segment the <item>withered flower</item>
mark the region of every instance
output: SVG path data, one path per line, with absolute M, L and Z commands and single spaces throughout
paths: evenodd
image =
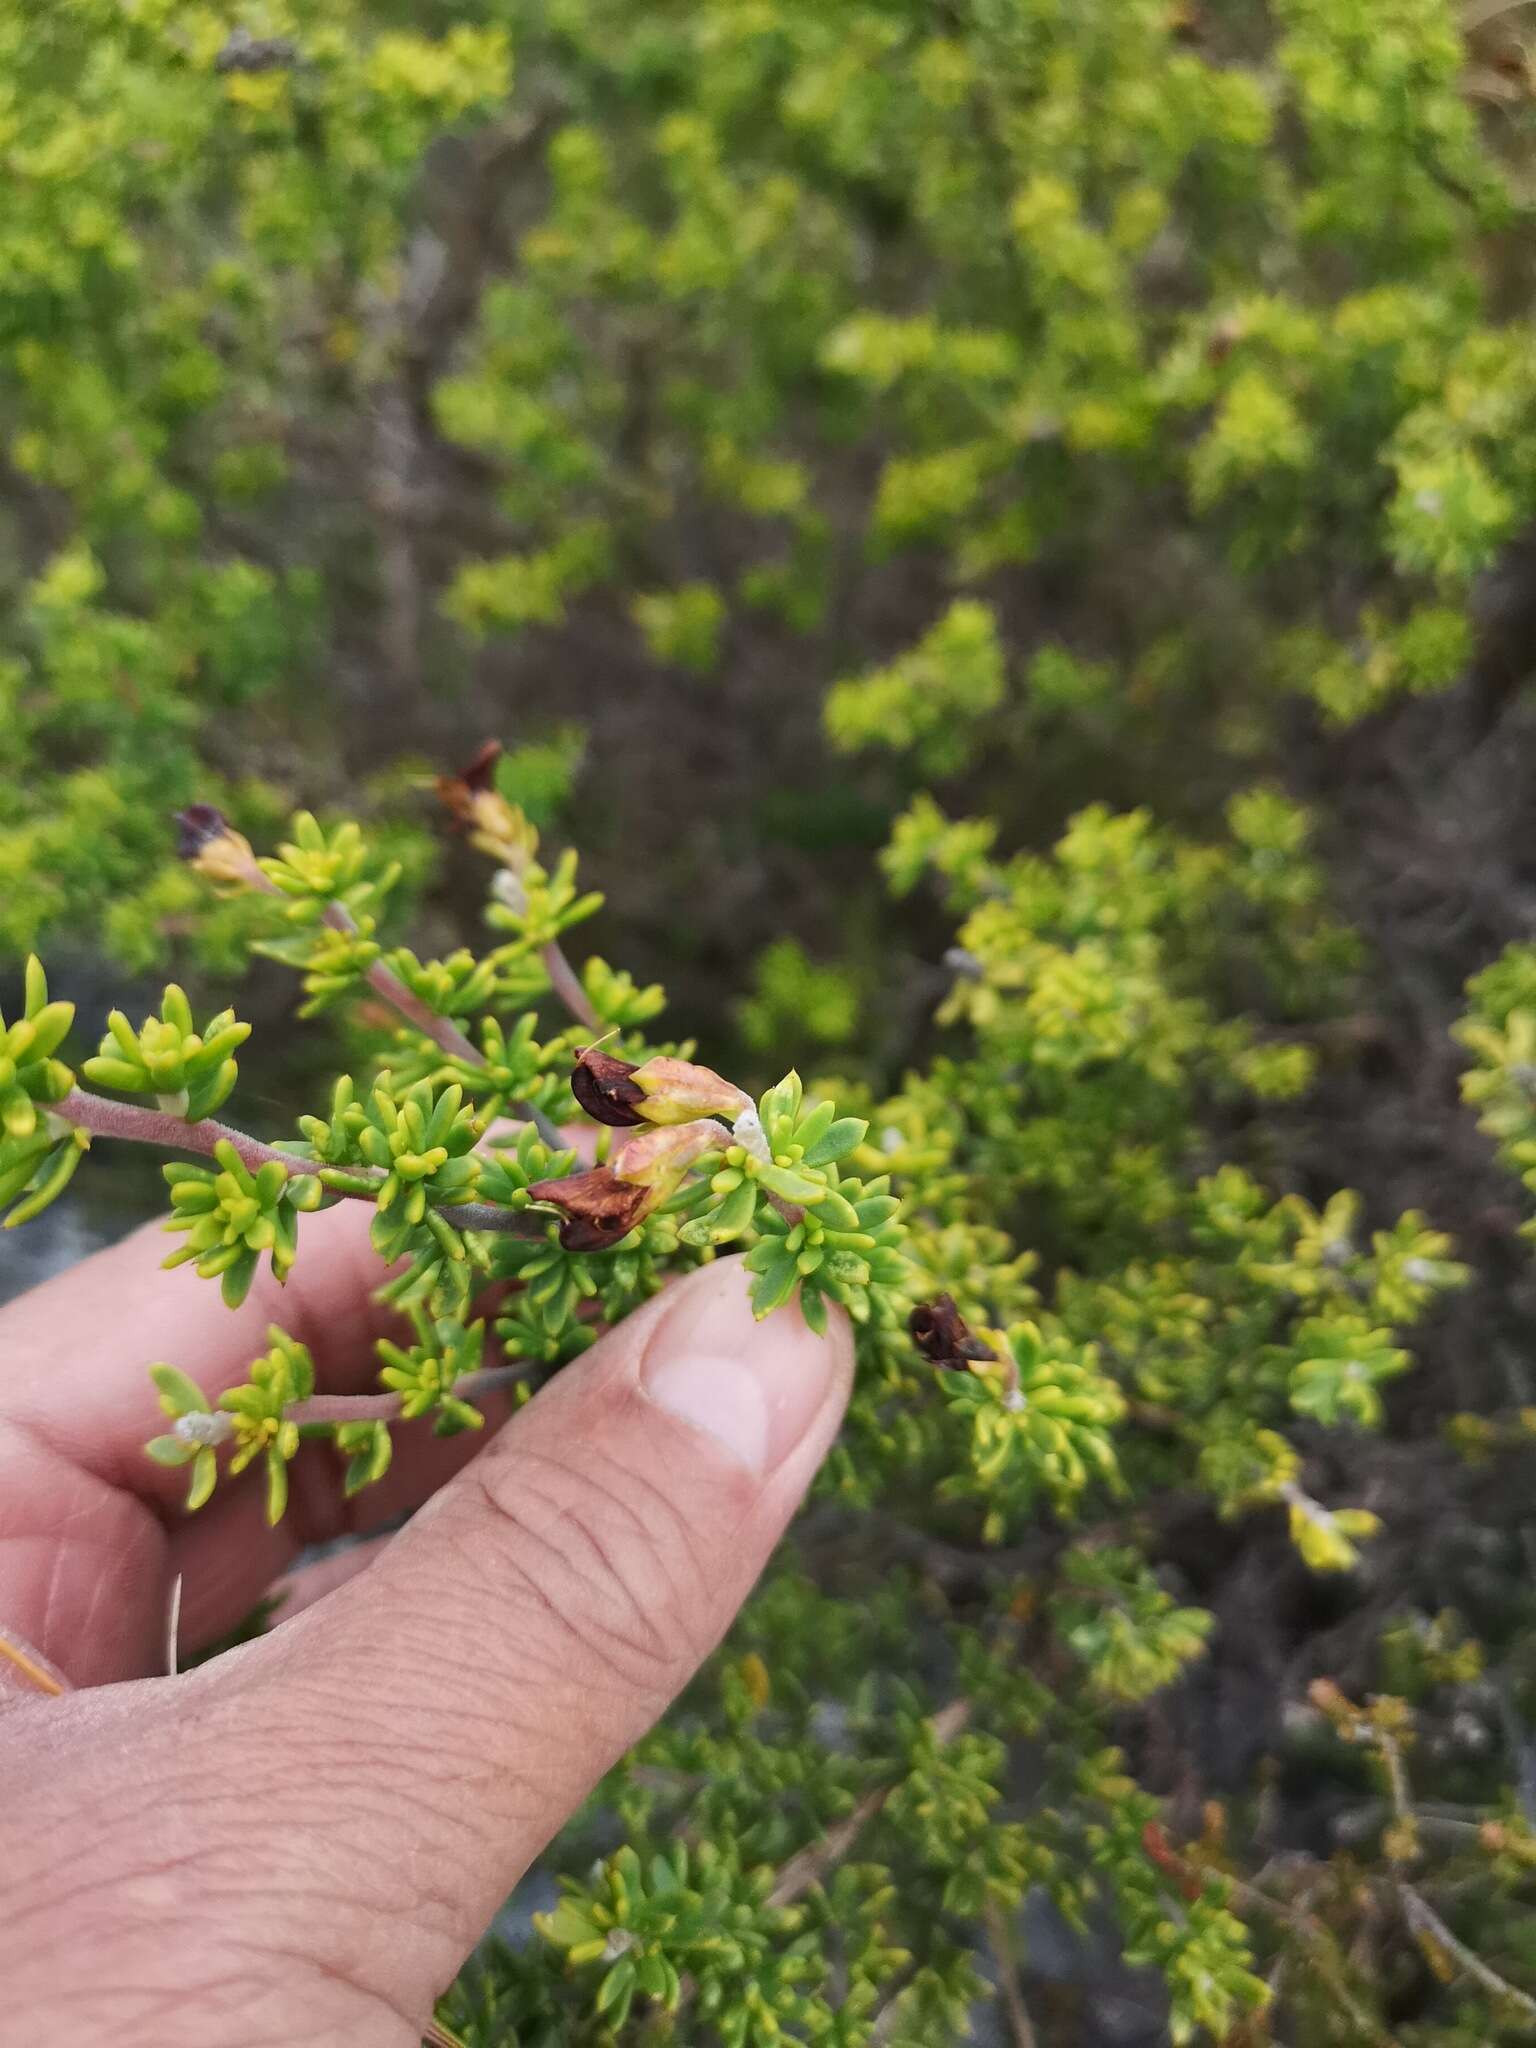
M 672 1195 L 697 1159 L 723 1143 L 724 1135 L 718 1123 L 703 1122 L 647 1131 L 622 1143 L 609 1165 L 532 1184 L 527 1192 L 535 1199 L 561 1209 L 567 1217 L 559 1232 L 561 1246 L 568 1251 L 591 1252 L 611 1248 Z
M 646 1121 L 636 1105 L 644 1101 L 644 1092 L 632 1079 L 638 1069 L 635 1064 L 604 1052 L 593 1045 L 579 1050 L 571 1081 L 572 1091 L 580 1107 L 597 1122 L 613 1127 L 632 1127 Z
M 441 776 L 436 777 L 437 792 L 447 807 L 467 825 L 470 821 L 468 806 L 474 797 L 495 790 L 495 768 L 504 751 L 500 740 L 491 739 L 484 742 L 468 765 L 455 777 Z
M 620 1128 L 639 1124 L 680 1125 L 705 1117 L 724 1116 L 733 1119 L 752 1106 L 749 1095 L 708 1067 L 670 1056 L 658 1056 L 637 1066 L 588 1046 L 578 1056 L 571 1087 L 578 1102 L 597 1121 Z
M 629 1233 L 656 1202 L 651 1189 L 620 1180 L 608 1167 L 599 1168 L 531 1184 L 527 1192 L 535 1199 L 561 1209 L 565 1217 L 559 1232 L 560 1245 L 569 1252 L 593 1252 L 611 1248 Z
M 264 881 L 249 841 L 231 827 L 221 812 L 211 804 L 197 803 L 174 815 L 178 831 L 177 851 L 179 858 L 210 879 L 236 884 L 262 886 Z
M 941 1369 L 967 1371 L 972 1361 L 995 1361 L 998 1355 L 994 1349 L 972 1333 L 951 1296 L 945 1293 L 931 1303 L 918 1305 L 910 1314 L 909 1329 L 917 1349 L 928 1362 Z
M 508 801 L 495 785 L 495 769 L 503 750 L 500 741 L 488 740 L 457 776 L 438 776 L 435 781 L 436 793 L 460 829 L 468 833 L 476 848 L 490 856 L 519 877 L 538 853 L 538 833 L 519 806 Z

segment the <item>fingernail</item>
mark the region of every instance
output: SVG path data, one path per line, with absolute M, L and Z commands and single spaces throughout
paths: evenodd
M 725 1261 L 702 1270 L 682 1284 L 650 1335 L 640 1373 L 641 1388 L 658 1407 L 713 1438 L 753 1473 L 766 1476 L 790 1454 L 820 1412 L 837 1377 L 845 1370 L 846 1338 L 841 1328 L 820 1338 L 807 1327 L 796 1306 L 780 1310 L 760 1322 L 751 1315 L 746 1274 L 736 1261 Z

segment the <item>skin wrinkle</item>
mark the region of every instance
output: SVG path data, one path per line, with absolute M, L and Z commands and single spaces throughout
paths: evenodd
M 298 1882 L 311 1875 L 317 1858 L 338 1869 L 343 1861 L 355 1858 L 362 1882 L 386 1901 L 392 1894 L 391 1879 L 376 1855 L 377 1842 L 395 1829 L 402 1801 L 408 1803 L 414 1816 L 430 1824 L 418 1831 L 428 1849 L 456 1848 L 462 1836 L 462 1821 L 456 1818 L 456 1798 L 437 1802 L 425 1795 L 423 1785 L 431 1782 L 417 1774 L 406 1784 L 384 1781 L 371 1792 L 360 1783 L 349 1787 L 344 1779 L 317 1778 L 321 1790 L 303 1802 L 293 1798 L 271 1811 L 272 1834 L 298 1840 L 313 1835 L 320 1847 L 306 1846 L 292 1856 Z M 461 1792 L 464 1773 L 460 1770 L 437 1781 L 438 1790 Z M 307 1756 L 302 1759 L 306 1782 L 320 1761 Z
M 400 1855 L 383 1847 L 400 1834 L 402 1788 L 380 1785 L 377 1799 L 309 1809 L 288 1828 L 277 1813 L 265 1815 L 262 1829 L 246 1842 L 247 1858 L 271 1873 L 266 1897 L 251 1899 L 248 1870 L 233 1897 L 245 1900 L 245 1913 L 213 1915 L 213 1941 L 223 1925 L 241 1920 L 262 1930 L 258 1945 L 262 1951 L 292 1953 L 341 1980 L 372 1983 L 396 2009 L 405 2010 L 413 1989 L 451 1976 L 473 1935 L 465 1935 L 462 1912 L 439 1890 L 434 1926 L 423 1909 L 428 1896 L 418 1881 L 402 1896 Z M 427 1854 L 448 1869 L 456 1868 L 463 1828 L 443 1816 L 442 1841 L 427 1844 Z M 333 1970 L 316 1944 L 321 1940 L 336 1966 Z M 416 1803 L 407 1787 L 403 1799 L 416 1812 Z
M 191 2009 L 198 2013 L 199 2043 L 230 2038 L 222 2026 L 217 2037 L 207 2032 L 206 2021 L 218 2015 L 223 2021 L 241 2023 L 240 2048 L 293 2048 L 291 2014 L 285 2018 L 286 1990 L 264 1973 L 235 1977 L 224 1974 L 214 1977 L 204 1970 L 194 1982 L 186 1972 L 178 1983 L 161 1991 L 144 1991 L 147 2008 L 136 2017 L 146 2030 L 129 2034 L 123 2032 L 122 2016 L 114 1999 L 106 2007 L 114 2023 L 110 2037 L 112 2048 L 161 2048 L 166 2024 Z M 372 2033 L 356 2033 L 348 2023 L 345 2034 L 331 2030 L 321 2033 L 313 2030 L 313 1987 L 306 1987 L 305 2048 L 318 2048 L 350 2039 L 377 2044 L 376 2021 Z M 276 2032 L 248 2032 L 250 2026 L 265 2026 L 268 2011 L 276 2022 Z
M 546 1586 L 549 1577 L 581 1578 L 552 1537 L 549 1529 L 533 1517 L 525 1519 L 522 1505 L 504 1497 L 505 1489 L 492 1485 L 483 1472 L 476 1475 L 484 1499 L 514 1538 L 514 1550 L 499 1578 L 498 1596 L 504 1603 L 512 1587 L 550 1619 L 554 1632 L 554 1645 L 574 1642 L 610 1683 L 617 1681 L 624 1692 L 658 1702 L 671 1696 L 680 1659 L 663 1644 L 653 1647 L 632 1642 L 605 1620 L 596 1607 L 577 1598 L 558 1598 Z M 611 1600 L 615 1587 L 606 1580 L 588 1584 Z M 632 1652 L 629 1658 L 613 1655 L 615 1645 Z M 540 1570 L 540 1560 L 560 1568 L 552 1573 Z M 559 1519 L 575 1519 L 572 1510 L 562 1510 Z M 555 1656 L 555 1668 L 561 1668 L 561 1658 Z
M 701 1530 L 696 1537 L 692 1524 L 679 1515 L 677 1503 L 642 1471 L 636 1468 L 626 1474 L 635 1492 L 652 1498 L 663 1512 L 682 1522 L 684 1540 L 703 1587 L 713 1584 L 720 1554 L 728 1551 L 740 1538 L 752 1517 L 758 1498 L 756 1488 L 740 1488 L 732 1487 L 731 1492 L 737 1506 L 728 1526 L 711 1532 L 708 1545 Z
M 585 1493 L 599 1487 L 604 1504 L 619 1513 L 642 1538 L 666 1581 L 673 1603 L 668 1619 L 685 1630 L 689 1656 L 698 1657 L 714 1644 L 713 1634 L 702 1644 L 693 1640 L 695 1616 L 711 1607 L 710 1576 L 702 1537 L 696 1537 L 691 1519 L 670 1496 L 645 1476 L 641 1461 L 619 1462 L 600 1442 L 581 1445 L 581 1465 L 531 1446 L 519 1449 L 517 1471 L 545 1468 Z M 611 1562 L 591 1518 L 562 1507 L 562 1517 L 569 1517 L 601 1554 L 613 1577 Z M 720 1489 L 741 1498 L 736 1529 L 750 1512 L 755 1500 L 755 1488 L 727 1484 Z M 670 1567 L 673 1556 L 684 1555 L 692 1568 L 695 1584 L 685 1592 Z M 641 1512 L 635 1496 L 654 1504 L 655 1513 L 649 1518 Z M 634 1420 L 654 1425 L 654 1417 L 646 1409 Z M 488 1485 L 501 1468 L 494 1463 L 485 1473 Z M 655 1610 L 654 1603 L 641 1603 L 648 1621 Z M 613 1476 L 606 1484 L 598 1478 L 603 1467 Z
M 649 1543 L 647 1555 L 626 1567 L 621 1552 L 605 1541 L 597 1529 L 595 1507 L 620 1504 L 610 1496 L 602 1497 L 590 1479 L 580 1483 L 592 1498 L 579 1504 L 561 1501 L 555 1491 L 545 1492 L 530 1482 L 530 1465 L 534 1473 L 540 1461 L 522 1460 L 519 1476 L 524 1494 L 549 1510 L 549 1518 L 540 1524 L 540 1542 L 594 1599 L 589 1620 L 592 1628 L 643 1663 L 670 1663 L 676 1654 L 667 1649 L 667 1631 L 656 1615 L 660 1603 L 646 1603 L 644 1587 L 631 1582 L 644 1579 L 647 1565 L 653 1566 L 667 1584 L 667 1603 L 661 1610 L 670 1620 L 673 1590 L 661 1545 Z M 632 1626 L 625 1628 L 600 1617 L 599 1606 L 616 1600 Z M 582 1545 L 597 1560 L 595 1571 L 576 1554 Z M 568 1480 L 570 1475 L 549 1459 L 546 1463 Z
M 14 1883 L 6 1900 L 5 1933 L 10 1939 L 38 1918 L 57 1920 L 67 1929 L 66 1941 L 71 1946 L 87 1934 L 91 1924 L 90 1902 L 94 1897 L 110 1895 L 110 1912 L 102 1916 L 102 1930 L 92 1937 L 100 1941 L 114 1931 L 113 1918 L 122 1921 L 124 1902 L 133 1903 L 133 1883 L 149 1878 L 159 1879 L 206 1860 L 207 1848 L 201 1844 L 178 1855 L 157 1857 L 149 1864 L 130 1858 L 119 1864 L 107 1853 L 126 1830 L 131 1840 L 135 1811 L 130 1808 L 114 1834 L 95 1847 L 99 1865 L 77 1883 L 65 1883 L 63 1889 L 48 1888 L 53 1868 L 78 1867 L 79 1854 L 68 1849 L 57 1864 L 26 1874 L 24 1882 Z M 157 1911 L 147 1915 L 126 1915 L 128 1924 L 145 1923 L 163 1932 L 163 1915 Z
M 319 1830 L 333 1840 L 338 1832 L 349 1832 L 362 1795 L 356 1785 L 358 1756 L 388 1754 L 396 1735 L 397 1714 L 389 1694 L 373 1695 L 374 1716 L 358 1728 L 362 1702 L 330 1692 L 319 1673 L 297 1692 L 285 1686 L 272 1714 L 257 1708 L 262 1724 L 272 1727 L 274 1740 L 298 1765 L 285 1779 L 273 1817 L 301 1832 L 316 1824 L 316 1787 L 337 1786 L 343 1796 L 337 1821 L 320 1811 Z M 506 1770 L 477 1765 L 476 1731 L 483 1729 L 488 1743 L 504 1742 L 510 1724 L 506 1712 L 473 1713 L 474 1683 L 484 1683 L 484 1671 L 465 1670 L 463 1687 L 446 1678 L 443 1692 L 445 1724 L 453 1729 L 451 1747 L 419 1754 L 417 1773 L 434 1775 L 443 1786 L 462 1788 L 467 1779 L 484 1788 L 481 1806 L 488 1800 L 505 1813 L 509 1827 L 524 1822 L 533 1797 L 510 1784 Z M 391 1780 L 380 1792 L 385 1819 L 398 1812 L 398 1801 L 417 1781 Z M 462 1848 L 462 1821 L 444 1837 L 445 1852 Z M 371 1845 L 363 1841 L 358 1851 L 360 1865 L 374 1869 Z M 327 1739 L 329 1728 L 346 1731 Z
M 611 1469 L 619 1483 L 606 1488 L 609 1499 L 658 1551 L 675 1546 L 681 1550 L 694 1568 L 701 1598 L 712 1581 L 706 1565 L 702 1536 L 696 1539 L 690 1516 L 682 1510 L 678 1502 L 646 1476 L 640 1460 L 624 1464 L 600 1443 L 589 1450 L 580 1467 L 536 1451 L 529 1454 L 534 1462 L 547 1462 L 580 1475 L 600 1465 Z M 738 1526 L 755 1504 L 757 1489 L 739 1486 L 727 1481 L 720 1490 L 730 1495 L 740 1495 Z M 653 1505 L 653 1514 L 649 1520 L 640 1508 L 645 1501 Z M 654 1418 L 647 1409 L 635 1422 L 648 1421 L 654 1428 Z M 672 1546 L 662 1544 L 662 1535 L 673 1538 Z
M 404 2041 L 420 2042 L 420 2030 L 404 2005 L 379 1986 L 365 1981 L 358 1974 L 335 1961 L 317 1955 L 311 1951 L 268 1942 L 258 1946 L 234 1938 L 227 1944 L 236 1951 L 252 1950 L 264 1959 L 296 1966 L 322 1981 L 342 1988 L 361 2000 L 365 2007 L 399 2025 Z
M 141 1852 L 154 1833 L 151 1823 L 165 1820 L 165 1802 L 157 1786 L 118 1812 L 112 1837 L 98 1844 L 96 1854 L 109 1868 L 77 1886 L 48 1891 L 35 1910 L 54 1916 L 66 1907 L 72 1943 L 97 1920 L 91 1901 L 110 1885 L 112 1898 L 100 1932 L 90 1937 L 110 1944 L 125 1938 L 142 1918 L 155 1928 L 157 1944 L 164 1944 L 164 1908 L 158 1905 L 143 1914 L 133 1909 L 133 1881 L 197 1866 L 197 1884 L 183 1887 L 186 1913 L 205 1925 L 208 1933 L 183 1937 L 200 1954 L 218 1948 L 224 1924 L 241 1916 L 217 1913 L 220 1901 L 244 1904 L 246 1919 L 271 1918 L 272 1901 L 281 1899 L 290 1931 L 322 1926 L 331 1941 L 342 1932 L 335 1884 L 316 1891 L 315 1903 L 328 1909 L 315 1915 L 293 1913 L 300 1892 L 292 1878 L 314 1875 L 315 1850 L 327 1847 L 325 1816 L 310 1800 L 292 1834 L 275 1824 L 279 1816 L 264 1810 L 261 1825 L 252 1830 L 249 1803 L 217 1767 L 178 1801 L 177 1832 L 195 1831 L 206 1822 L 199 1845 L 177 1856 L 135 1854 L 123 1865 L 114 1852 L 125 1842 Z M 355 1890 L 358 1874 L 377 1870 L 382 1885 L 385 1874 L 365 1835 L 354 1854 L 335 1865 L 335 1875 Z M 365 1816 L 371 1831 L 385 1839 L 398 1815 L 387 1789 L 381 1786 L 379 1800 Z M 251 1899 L 250 1870 L 260 1851 L 281 1877 L 263 1899 Z M 445 1931 L 431 1942 L 431 1963 L 451 1972 L 457 1957 Z M 31 1915 L 25 1909 L 5 1916 L 11 1936 Z M 305 1951 L 310 1967 L 324 1970 L 325 1958 Z M 402 1931 L 421 1931 L 397 1928 L 389 1946 L 399 1949 Z M 354 1905 L 350 1917 L 357 1922 L 366 1918 Z M 269 1953 L 274 1941 L 268 1935 L 262 1944 Z M 293 1863 L 292 1877 L 282 1867 L 286 1861 Z M 414 1976 L 429 1963 L 424 1954 Z M 235 1882 L 220 1882 L 226 1870 Z M 46 1870 L 40 1884 L 48 1890 Z

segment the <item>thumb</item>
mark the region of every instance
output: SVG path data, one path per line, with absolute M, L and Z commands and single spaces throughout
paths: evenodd
M 425 2012 L 523 1871 L 604 1772 L 651 1725 L 722 1636 L 780 1536 L 837 1431 L 852 1377 L 852 1340 L 842 1316 L 819 1338 L 793 1308 L 755 1322 L 741 1261 L 729 1258 L 693 1274 L 626 1321 L 553 1382 L 350 1583 L 232 1660 L 217 1713 L 246 1783 L 278 1788 L 260 1803 L 260 1851 L 245 1828 L 243 1855 L 266 1859 L 268 1897 L 303 1901 L 302 1924 L 283 1937 L 334 1948 L 318 1960 L 364 1982 L 399 2013 Z

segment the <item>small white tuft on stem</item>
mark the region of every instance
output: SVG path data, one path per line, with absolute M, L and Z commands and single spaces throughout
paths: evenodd
M 172 1426 L 172 1434 L 183 1442 L 193 1444 L 201 1448 L 213 1448 L 228 1442 L 234 1434 L 234 1418 L 229 1413 L 221 1411 L 191 1411 L 177 1417 Z
M 749 1106 L 736 1117 L 732 1127 L 733 1138 L 752 1157 L 764 1164 L 772 1164 L 772 1155 L 758 1111 L 755 1107 Z
M 511 868 L 501 867 L 495 871 L 490 886 L 490 893 L 495 900 L 515 915 L 524 915 L 527 909 L 527 897 L 526 890 L 519 876 Z

